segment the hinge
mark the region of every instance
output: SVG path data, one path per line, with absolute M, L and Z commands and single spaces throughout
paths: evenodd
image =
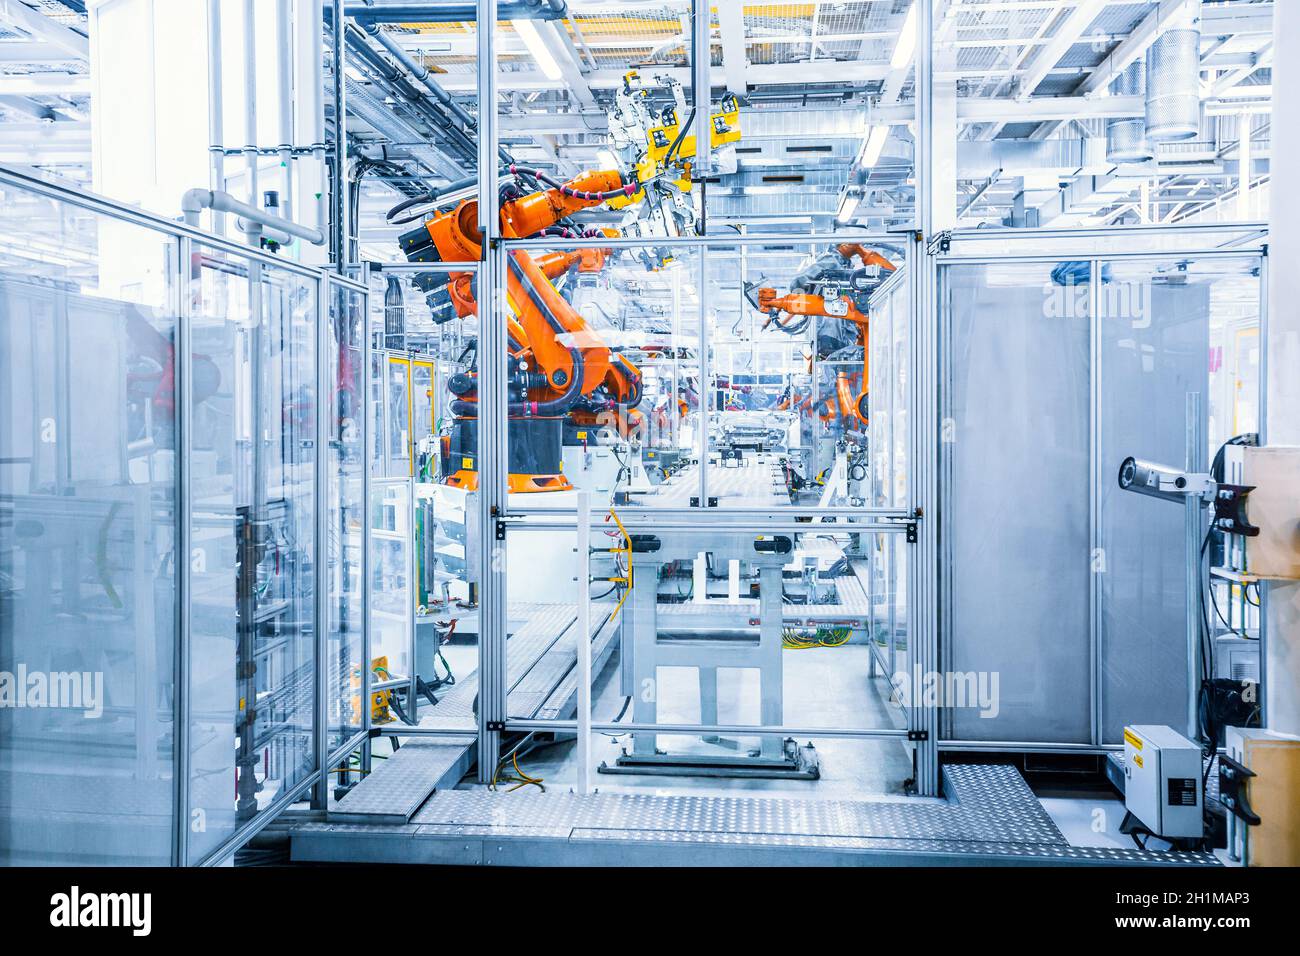
M 488 720 L 485 724 L 485 729 L 490 732 L 494 731 L 499 732 L 503 732 L 506 730 L 505 721 L 499 720 Z
M 912 742 L 929 741 L 929 735 L 927 730 L 910 730 L 909 729 L 907 739 Z
M 504 541 L 506 538 L 506 525 L 505 521 L 501 519 L 497 519 L 495 523 L 494 535 L 496 541 Z
M 918 524 L 914 521 L 906 523 L 906 539 L 907 543 L 916 543 L 918 540 Z

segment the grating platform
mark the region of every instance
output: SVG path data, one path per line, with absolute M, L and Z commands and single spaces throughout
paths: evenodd
M 444 728 L 464 726 L 469 733 L 450 737 L 408 737 L 397 752 L 375 765 L 375 771 L 348 793 L 331 813 L 331 819 L 358 824 L 406 824 L 432 792 L 454 787 L 472 766 L 476 744 L 474 703 L 479 689 L 477 671 L 461 680 L 427 712 L 422 722 Z M 573 605 L 527 605 L 527 620 L 507 641 L 508 715 L 513 718 L 568 716 L 576 705 L 576 644 L 574 640 L 576 613 Z M 592 605 L 593 643 L 593 669 L 601 665 L 613 649 L 613 635 L 617 629 L 609 619 L 613 604 L 603 603 Z
M 294 861 L 531 865 L 1053 865 L 1218 865 L 1213 855 L 1070 846 L 1013 766 L 956 765 L 943 768 L 947 800 L 860 801 L 603 793 L 589 795 L 505 793 L 482 790 L 437 792 L 405 826 L 385 827 L 328 823 L 302 824 L 291 831 L 291 854 Z

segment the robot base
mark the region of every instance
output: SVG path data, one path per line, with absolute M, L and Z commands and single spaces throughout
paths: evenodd
M 818 754 L 811 743 L 801 747 L 790 737 L 783 742 L 783 756 L 779 758 L 766 758 L 755 755 L 670 754 L 658 751 L 653 754 L 622 754 L 612 767 L 604 761 L 597 769 L 601 774 L 627 774 L 729 778 L 795 779 L 816 780 L 820 778 L 820 763 Z

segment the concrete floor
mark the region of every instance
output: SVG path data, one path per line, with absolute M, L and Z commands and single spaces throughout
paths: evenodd
M 1122 849 L 1132 848 L 1134 844 L 1131 837 L 1120 833 L 1118 828 L 1125 815 L 1124 801 L 1119 796 L 1098 794 L 1084 797 L 1039 797 L 1039 801 L 1069 842 L 1074 846 L 1107 847 Z
M 811 740 L 821 759 L 820 780 L 782 780 L 597 774 L 595 770 L 603 761 L 612 764 L 630 742 L 627 735 L 594 734 L 590 757 L 592 787 L 608 792 L 647 792 L 659 794 L 787 794 L 820 799 L 864 799 L 900 796 L 912 771 L 910 752 L 898 739 L 815 738 Z M 890 686 L 883 676 L 869 677 L 869 647 L 858 645 L 783 652 L 785 724 L 807 727 L 903 727 L 903 715 L 887 701 Z M 698 679 L 694 668 L 661 668 L 658 681 L 660 723 L 699 723 Z M 719 723 L 741 724 L 758 722 L 759 691 L 757 670 L 726 669 L 719 672 Z M 570 740 L 536 750 L 520 758 L 520 767 L 548 787 L 567 791 L 577 783 L 576 742 Z M 613 720 L 625 703 L 619 687 L 619 661 L 616 654 L 595 680 L 593 711 L 597 721 Z M 757 745 L 759 738 L 740 738 L 721 748 L 692 737 L 660 735 L 657 746 L 672 752 L 736 753 Z M 623 720 L 632 720 L 630 707 Z

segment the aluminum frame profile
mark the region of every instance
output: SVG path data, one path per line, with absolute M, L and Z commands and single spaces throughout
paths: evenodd
M 343 285 L 368 297 L 368 289 L 352 280 L 271 256 L 221 237 L 88 193 L 54 185 L 11 167 L 0 165 L 0 183 L 120 222 L 138 226 L 173 238 L 172 289 L 175 323 L 175 421 L 178 450 L 174 492 L 177 551 L 188 555 L 192 541 L 192 494 L 193 398 L 189 386 L 192 376 L 193 309 L 190 268 L 195 245 L 219 251 L 250 265 L 249 282 L 261 267 L 270 266 L 316 284 L 317 373 L 324 380 L 326 368 L 319 345 L 328 305 L 324 293 L 327 283 Z M 176 697 L 173 742 L 174 799 L 172 857 L 175 865 L 215 865 L 225 860 L 303 794 L 319 786 L 323 776 L 320 763 L 244 825 L 235 829 L 221 844 L 199 861 L 192 860 L 190 833 L 190 776 L 191 654 L 190 599 L 192 592 L 192 569 L 188 559 L 176 563 L 173 667 Z M 318 762 L 328 728 L 321 725 L 323 704 L 320 695 L 324 656 L 320 654 L 322 601 L 318 590 L 314 619 L 318 674 L 315 684 L 313 750 Z M 318 533 L 325 492 L 318 475 L 314 496 L 317 531 L 312 560 L 321 569 L 327 539 Z M 318 470 L 322 463 L 320 431 L 325 416 L 317 415 Z
M 483 676 L 479 710 L 478 779 L 486 784 L 499 759 L 502 730 L 529 730 L 530 722 L 506 721 L 504 691 L 506 672 L 506 539 L 496 540 L 497 525 L 543 527 L 537 520 L 575 513 L 572 509 L 526 508 L 511 512 L 506 492 L 506 435 L 501 362 L 481 362 L 479 450 L 480 468 L 479 514 L 483 537 L 493 544 L 480 550 L 480 665 Z M 595 247 L 643 248 L 647 241 L 634 238 L 583 240 L 502 239 L 497 220 L 497 169 L 498 119 L 495 108 L 479 110 L 479 168 L 488 172 L 479 181 L 480 226 L 484 235 L 484 256 L 478 270 L 479 301 L 492 304 L 481 312 L 480 341 L 488 344 L 487 355 L 504 353 L 506 303 L 499 283 L 508 251 L 544 248 L 550 250 Z M 841 242 L 848 236 L 865 242 L 873 239 L 898 245 L 898 233 L 855 232 L 830 234 L 672 237 L 653 244 L 697 249 L 699 372 L 702 383 L 711 379 L 711 343 L 708 336 L 708 251 L 740 245 Z M 912 707 L 908 729 L 923 731 L 916 750 L 917 793 L 936 796 L 939 789 L 936 707 Z M 916 504 L 908 508 L 832 509 L 836 516 L 877 519 L 852 525 L 854 531 L 902 534 L 927 509 Z M 934 594 L 933 539 L 928 547 L 909 548 L 909 623 L 922 620 L 917 601 Z M 495 31 L 478 31 L 478 65 L 479 103 L 496 104 Z M 711 98 L 708 57 L 694 57 L 692 98 L 698 115 L 708 116 Z M 909 632 L 908 653 L 915 665 L 932 665 L 938 656 L 934 645 L 936 627 Z M 929 89 L 929 12 L 923 4 L 918 21 L 918 82 Z M 912 348 L 912 429 L 934 402 L 916 403 L 928 379 L 915 373 L 920 351 Z M 919 239 L 906 250 L 913 284 L 923 274 L 922 261 L 933 283 L 934 264 Z M 710 513 L 736 518 L 750 517 L 755 530 L 771 530 L 774 516 L 767 512 L 720 508 Z M 822 735 L 906 737 L 909 731 L 875 728 L 852 730 L 828 728 Z M 927 302 L 933 310 L 933 296 L 924 299 L 914 288 L 910 300 L 914 338 L 922 325 L 920 311 Z M 707 48 L 711 16 L 694 18 L 691 43 Z M 477 0 L 479 22 L 497 22 L 497 0 Z M 909 471 L 917 476 L 922 445 L 914 436 L 909 442 Z M 704 171 L 709 164 L 708 140 L 698 137 L 696 167 Z M 705 461 L 708 447 L 707 419 L 702 415 L 697 440 Z M 708 501 L 708 467 L 700 468 L 699 500 Z M 919 192 L 928 181 L 931 155 L 918 176 Z M 920 485 L 913 482 L 910 491 L 914 501 L 933 500 L 917 493 Z M 796 509 L 781 515 L 794 531 Z M 712 732 L 707 725 L 689 725 L 685 732 Z M 702 509 L 684 511 L 682 518 L 698 519 Z M 574 520 L 544 526 L 572 528 Z M 544 722 L 544 729 L 558 729 L 563 723 Z M 652 517 L 660 523 L 668 516 L 660 512 Z M 708 9 L 697 0 L 692 10 Z M 919 247 L 923 259 L 914 262 Z
M 479 551 L 479 690 L 477 777 L 480 783 L 490 783 L 500 757 L 502 729 L 506 716 L 506 617 L 505 540 L 495 541 L 495 520 L 504 514 L 507 505 L 506 408 L 505 401 L 504 362 L 495 360 L 507 354 L 504 287 L 498 285 L 503 266 L 499 223 L 497 82 L 495 30 L 477 30 L 479 102 L 478 205 L 483 254 L 477 278 L 480 321 L 480 359 L 478 452 L 480 477 L 478 498 L 481 545 Z M 497 24 L 498 0 L 476 0 L 477 23 Z
M 933 129 L 934 101 L 934 74 L 933 4 L 917 3 L 915 71 L 916 124 L 918 139 L 916 178 L 916 231 L 908 248 L 907 269 L 911 284 L 911 325 L 909 351 L 911 370 L 908 465 L 910 501 L 917 520 L 917 540 L 907 553 L 908 667 L 911 675 L 926 674 L 939 670 L 937 611 L 937 522 L 933 521 L 938 499 L 938 441 L 939 437 L 937 373 L 939 350 L 936 285 L 938 272 L 931 245 L 935 228 L 932 189 L 936 159 L 936 140 Z M 939 733 L 937 704 L 911 700 L 909 725 L 914 737 L 915 791 L 922 796 L 938 796 L 941 786 L 937 745 Z
M 312 801 L 313 809 L 323 810 L 328 807 L 329 794 L 328 735 L 328 709 L 329 698 L 327 653 L 329 628 L 329 570 L 328 552 L 329 530 L 326 507 L 328 428 L 329 409 L 336 407 L 332 400 L 327 404 L 320 398 L 333 395 L 326 356 L 333 286 L 323 279 L 317 283 L 316 338 L 316 402 L 313 473 L 313 521 L 315 532 L 313 572 L 315 592 L 313 606 L 315 686 L 315 722 L 313 739 L 317 778 Z
M 192 553 L 192 398 L 188 385 L 192 377 L 192 297 L 188 293 L 189 264 L 192 257 L 192 239 L 184 236 L 177 239 L 177 270 L 181 280 L 177 287 L 174 385 L 176 424 L 175 517 L 177 553 L 188 556 Z M 191 696 L 188 677 L 190 665 L 189 619 L 192 593 L 189 557 L 176 563 L 176 591 L 174 664 L 173 765 L 175 801 L 173 863 L 178 866 L 186 865 L 189 853 L 190 743 Z

